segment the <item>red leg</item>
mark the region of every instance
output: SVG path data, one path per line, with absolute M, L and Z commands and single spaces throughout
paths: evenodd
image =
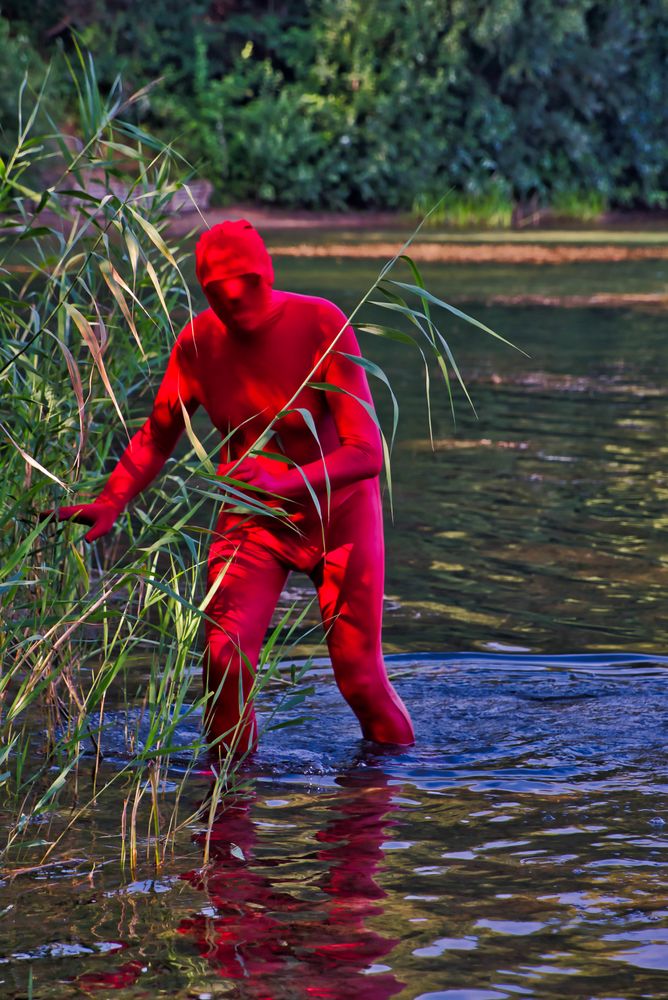
M 319 601 L 335 678 L 341 692 L 359 720 L 364 737 L 376 742 L 409 745 L 414 742 L 414 732 L 408 711 L 389 681 L 382 655 L 381 640 L 384 573 L 384 549 L 381 506 L 376 482 L 366 483 L 332 515 L 327 534 L 327 549 L 321 576 L 317 581 Z
M 207 592 L 222 573 L 221 581 L 206 611 L 216 624 L 207 623 L 204 668 L 204 688 L 210 695 L 206 717 L 206 726 L 212 740 L 219 738 L 224 747 L 234 747 L 235 751 L 242 753 L 254 747 L 257 739 L 257 726 L 252 705 L 247 702 L 254 680 L 258 658 L 269 623 L 289 571 L 272 552 L 249 537 L 240 538 L 237 532 L 230 537 L 216 540 L 211 549 L 208 566 Z

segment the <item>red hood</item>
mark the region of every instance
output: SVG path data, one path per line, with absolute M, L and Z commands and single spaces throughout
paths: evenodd
M 272 285 L 274 278 L 272 261 L 261 237 L 247 220 L 228 221 L 215 225 L 201 235 L 196 246 L 196 274 L 202 288 L 209 282 L 250 273 L 259 275 Z

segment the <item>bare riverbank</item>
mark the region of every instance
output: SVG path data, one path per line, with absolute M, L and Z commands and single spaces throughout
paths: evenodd
M 410 256 L 421 264 L 461 264 L 556 265 L 578 263 L 613 263 L 637 260 L 668 259 L 668 219 L 661 213 L 608 213 L 604 225 L 583 227 L 576 224 L 537 228 L 468 231 L 423 227 L 410 245 Z M 247 218 L 265 236 L 272 255 L 308 259 L 323 258 L 389 260 L 415 232 L 416 221 L 408 215 L 388 212 L 320 212 L 292 211 L 248 205 L 232 205 L 208 210 L 200 216 L 196 213 L 178 214 L 169 223 L 170 235 L 179 238 L 227 219 Z M 653 294 L 648 296 L 632 296 L 628 304 L 665 305 L 666 295 Z M 627 297 L 605 295 L 590 304 L 606 305 L 625 304 Z M 579 296 L 569 302 L 541 301 L 537 304 L 583 305 Z

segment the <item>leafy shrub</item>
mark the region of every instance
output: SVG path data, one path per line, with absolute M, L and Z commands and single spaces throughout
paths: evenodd
M 195 0 L 146 0 L 139 19 L 134 5 L 70 0 L 35 0 L 35 18 L 28 24 L 21 0 L 10 0 L 3 8 L 17 39 L 26 35 L 44 56 L 57 38 L 67 47 L 74 29 L 95 54 L 102 82 L 109 88 L 120 68 L 133 88 L 160 77 L 161 82 L 135 110 L 139 119 L 169 143 L 178 136 L 182 152 L 214 181 L 221 196 L 251 198 L 289 206 L 411 208 L 423 198 L 453 188 L 462 194 L 458 217 L 473 217 L 498 181 L 512 200 L 545 204 L 567 192 L 596 192 L 611 205 L 664 206 L 668 201 L 668 8 L 664 0 L 499 0 L 384 0 L 300 0 L 270 7 L 258 0 Z M 9 46 L 11 64 L 26 58 L 23 43 Z

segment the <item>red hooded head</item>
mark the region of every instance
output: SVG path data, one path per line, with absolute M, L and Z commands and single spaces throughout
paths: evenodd
M 215 225 L 201 235 L 196 246 L 196 275 L 202 288 L 209 282 L 239 276 L 245 274 L 258 274 L 272 286 L 274 278 L 272 261 L 261 237 L 255 229 L 246 219 L 228 221 Z

